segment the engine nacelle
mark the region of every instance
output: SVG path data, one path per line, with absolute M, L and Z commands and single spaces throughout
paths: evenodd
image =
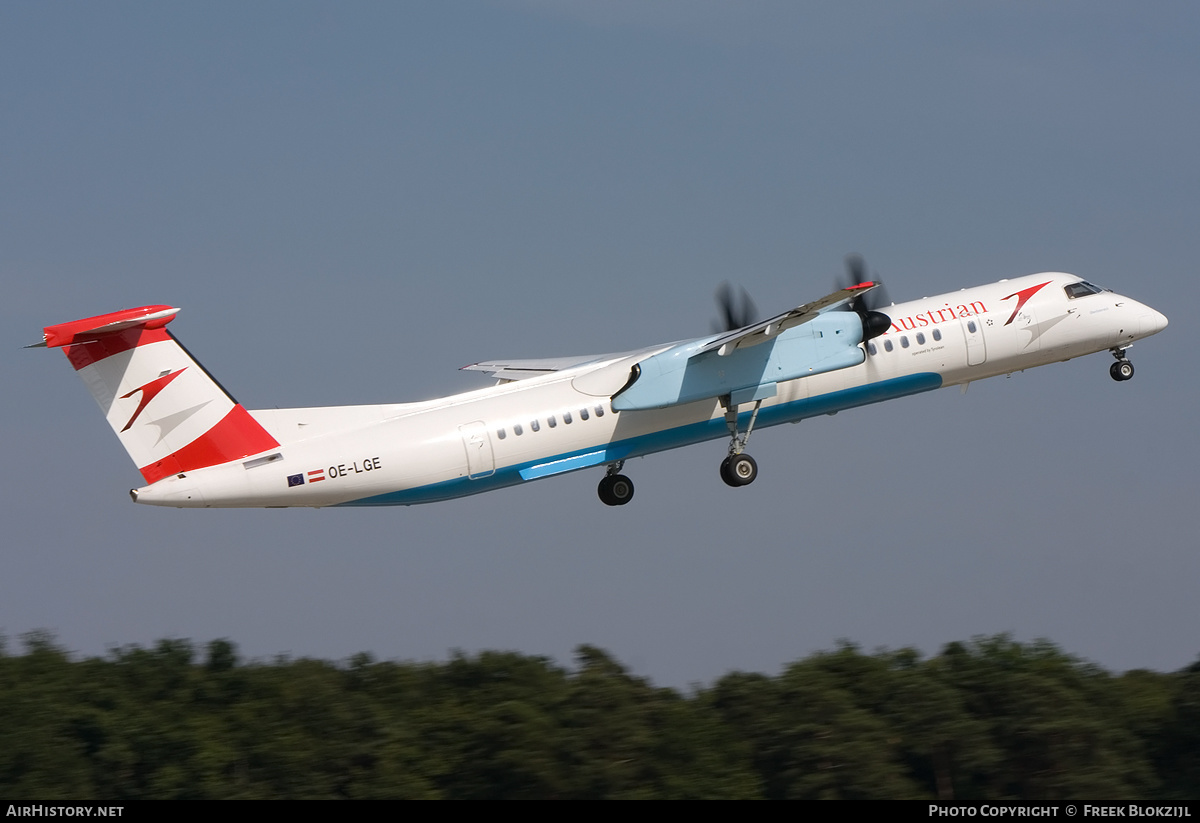
M 776 383 L 858 365 L 864 361 L 865 353 L 859 345 L 863 338 L 863 323 L 857 314 L 850 312 L 828 312 L 781 333 L 772 340 L 756 345 L 733 349 L 724 355 L 715 350 L 697 354 L 710 340 L 703 340 L 686 343 L 642 360 L 634 366 L 628 383 L 613 396 L 612 407 L 617 411 L 659 408 L 728 395 L 741 395 L 748 399 L 759 399 L 756 395 L 770 396 Z M 757 387 L 771 388 L 768 393 L 756 392 Z

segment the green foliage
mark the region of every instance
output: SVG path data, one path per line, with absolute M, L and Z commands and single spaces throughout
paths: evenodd
M 1162 717 L 1164 732 L 1156 734 L 1157 728 L 1145 731 L 1164 785 L 1163 799 L 1179 802 L 1193 802 L 1200 783 L 1200 660 L 1176 675 L 1177 682 L 1168 706 Z
M 1088 798 L 1187 800 L 1200 780 L 1200 664 L 1170 675 L 1137 670 L 1116 678 L 1043 642 L 1021 644 L 1003 636 L 951 644 L 928 661 L 913 649 L 867 654 L 849 643 L 794 663 L 777 676 L 734 672 L 687 696 L 636 677 L 602 649 L 582 645 L 570 670 L 543 658 L 511 653 L 456 654 L 442 664 L 400 663 L 357 654 L 342 665 L 308 659 L 243 662 L 231 640 L 213 640 L 199 652 L 188 640 L 164 639 L 150 648 L 124 647 L 102 658 L 75 661 L 45 632 L 23 636 L 21 654 L 0 643 L 0 792 L 12 796 L 110 800 L 169 798 L 882 798 L 1066 800 Z
M 965 770 L 963 783 L 970 796 L 1042 802 L 1104 796 L 1139 799 L 1153 793 L 1155 782 L 1139 740 L 1119 718 L 1120 698 L 1109 674 L 1071 657 L 1044 641 L 1023 645 L 1003 636 L 978 640 L 966 649 L 959 644 L 947 649 L 940 660 L 943 681 L 963 695 L 967 713 L 985 723 L 987 735 L 997 752 L 994 761 Z

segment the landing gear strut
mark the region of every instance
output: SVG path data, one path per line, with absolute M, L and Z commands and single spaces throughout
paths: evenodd
M 763 400 L 756 401 L 746 431 L 740 434 L 737 427 L 738 407 L 732 403 L 727 394 L 720 400 L 725 407 L 725 418 L 731 437 L 728 456 L 722 462 L 720 468 L 720 476 L 728 486 L 737 487 L 748 485 L 757 477 L 757 465 L 753 458 L 744 452 Z
M 619 506 L 627 504 L 632 498 L 635 491 L 632 481 L 627 477 L 619 473 L 623 467 L 624 460 L 609 465 L 606 476 L 599 482 L 597 492 L 601 501 L 608 506 Z
M 1125 349 L 1113 349 L 1112 352 L 1117 361 L 1110 366 L 1110 375 L 1115 381 L 1122 382 L 1131 379 L 1134 374 L 1134 368 L 1132 364 L 1125 356 Z

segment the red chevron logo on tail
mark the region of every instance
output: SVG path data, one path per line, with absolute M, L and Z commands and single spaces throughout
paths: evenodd
M 137 388 L 122 396 L 121 399 L 127 399 L 137 392 L 142 392 L 142 396 L 134 413 L 126 424 L 121 430 L 123 432 L 129 429 L 151 400 L 188 367 L 186 366 L 178 370 L 161 376 Z

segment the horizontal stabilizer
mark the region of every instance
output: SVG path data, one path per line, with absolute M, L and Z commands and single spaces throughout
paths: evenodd
M 33 346 L 58 347 L 94 341 L 103 336 L 116 333 L 140 326 L 150 329 L 161 328 L 171 321 L 180 309 L 162 305 L 155 305 L 123 310 L 117 312 L 46 327 L 44 329 L 42 342 Z

